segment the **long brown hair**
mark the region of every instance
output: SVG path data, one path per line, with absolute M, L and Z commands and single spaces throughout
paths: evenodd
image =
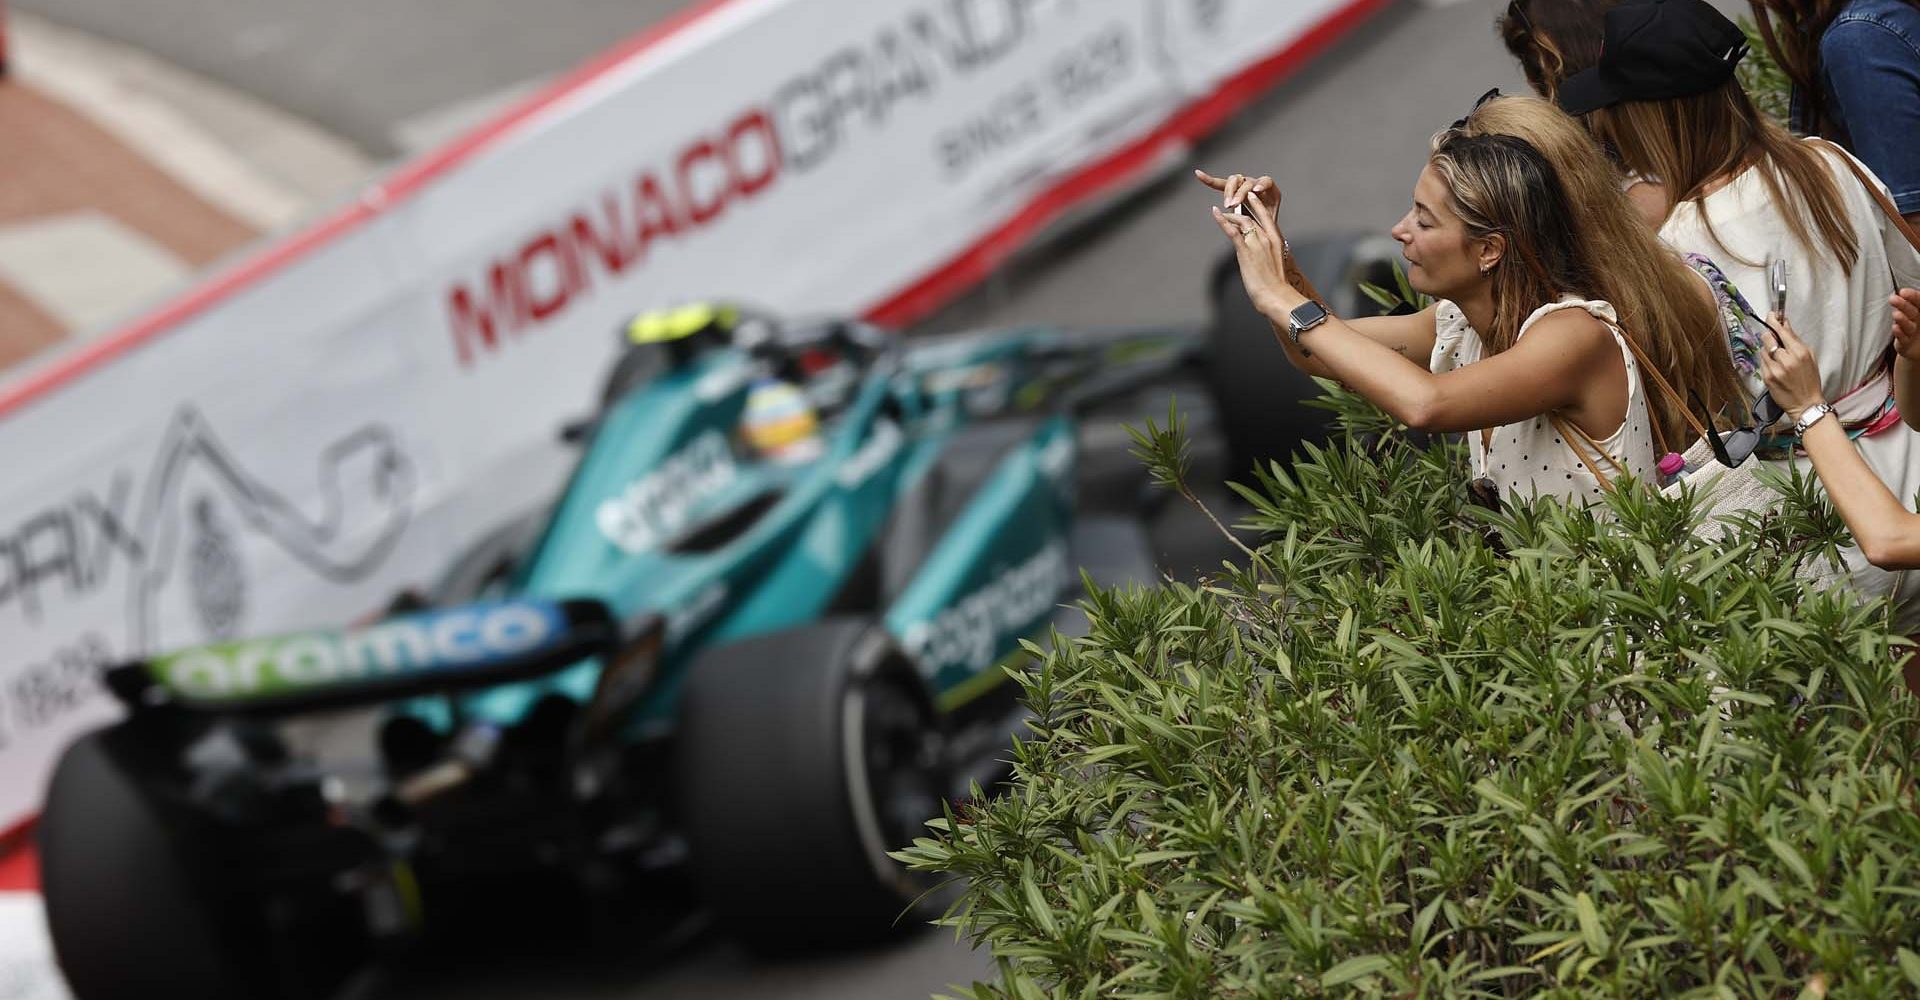
M 1447 187 L 1470 240 L 1485 240 L 1497 235 L 1505 239 L 1505 253 L 1492 274 L 1495 314 L 1490 329 L 1477 331 L 1490 354 L 1505 351 L 1516 342 L 1525 319 L 1539 306 L 1556 301 L 1564 293 L 1593 298 L 1599 288 L 1591 262 L 1576 238 L 1573 212 L 1564 189 L 1547 160 L 1537 149 L 1518 137 L 1495 134 L 1473 135 L 1457 128 L 1435 136 L 1430 163 Z
M 1626 169 L 1662 179 L 1672 204 L 1704 202 L 1709 182 L 1755 167 L 1795 239 L 1812 257 L 1821 254 L 1815 235 L 1849 275 L 1860 256 L 1859 240 L 1850 223 L 1842 193 L 1821 152 L 1807 146 L 1758 111 L 1735 78 L 1706 93 L 1659 101 L 1628 101 L 1592 112 L 1584 118 L 1595 137 L 1615 149 Z M 1704 212 L 1700 213 L 1711 237 L 1730 258 L 1756 268 L 1761 262 L 1743 260 L 1723 244 Z
M 1693 96 L 1655 101 L 1627 101 L 1582 116 L 1590 132 L 1627 171 L 1658 179 L 1667 186 L 1670 204 L 1702 202 L 1708 183 L 1756 166 L 1796 240 L 1812 255 L 1819 254 L 1815 234 L 1849 274 L 1859 255 L 1858 241 L 1849 223 L 1840 189 L 1820 153 L 1808 147 L 1759 112 L 1735 78 L 1718 88 Z M 1625 0 L 1515 0 L 1500 26 L 1502 38 L 1530 76 L 1541 73 L 1537 88 L 1551 97 L 1567 77 L 1598 64 L 1606 11 Z M 1729 258 L 1754 267 L 1726 247 L 1708 221 L 1708 233 Z
M 1462 129 L 1469 134 L 1502 134 L 1518 137 L 1538 149 L 1552 166 L 1569 200 L 1575 232 L 1593 266 L 1594 293 L 1614 306 L 1625 333 L 1664 377 L 1682 392 L 1693 391 L 1715 412 L 1748 403 L 1746 391 L 1734 368 L 1724 326 L 1698 275 L 1642 222 L 1619 187 L 1614 167 L 1578 122 L 1547 101 L 1529 97 L 1501 97 L 1481 104 L 1468 116 Z M 1693 437 L 1681 404 L 1648 386 L 1647 403 L 1665 442 L 1677 443 Z

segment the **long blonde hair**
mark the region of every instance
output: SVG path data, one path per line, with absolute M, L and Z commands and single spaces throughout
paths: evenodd
M 1516 342 L 1525 319 L 1533 310 L 1567 292 L 1589 297 L 1595 288 L 1590 262 L 1574 238 L 1572 210 L 1551 166 L 1538 150 L 1517 137 L 1450 130 L 1435 137 L 1431 165 L 1447 188 L 1470 240 L 1485 240 L 1497 235 L 1505 241 L 1505 254 L 1491 274 L 1494 314 L 1489 328 L 1477 331 L 1490 354 L 1506 351 Z
M 1616 170 L 1580 124 L 1549 102 L 1529 97 L 1501 97 L 1479 105 L 1459 129 L 1466 134 L 1511 135 L 1538 149 L 1555 172 L 1569 202 L 1575 236 L 1589 265 L 1590 294 L 1613 305 L 1624 332 L 1680 393 L 1695 392 L 1712 411 L 1744 406 L 1748 398 L 1733 366 L 1725 330 L 1699 276 L 1638 218 L 1619 185 Z M 1662 440 L 1676 448 L 1693 436 L 1681 404 L 1647 385 L 1647 401 Z

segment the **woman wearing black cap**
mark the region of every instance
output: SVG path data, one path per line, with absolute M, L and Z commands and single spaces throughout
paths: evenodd
M 1749 303 L 1769 302 L 1768 263 L 1788 261 L 1786 313 L 1816 354 L 1827 395 L 1870 466 L 1898 497 L 1911 498 L 1920 487 L 1920 439 L 1899 428 L 1901 410 L 1920 420 L 1920 394 L 1896 410 L 1894 372 L 1888 362 L 1897 286 L 1920 286 L 1920 257 L 1878 202 L 1886 193 L 1863 167 L 1838 149 L 1798 141 L 1758 111 L 1735 79 L 1734 68 L 1747 51 L 1743 32 L 1703 0 L 1514 0 L 1502 27 L 1503 36 L 1566 111 L 1583 116 L 1590 131 L 1633 174 L 1658 178 L 1664 185 L 1663 239 L 1677 250 L 1714 257 Z M 1866 593 L 1893 595 L 1900 628 L 1920 633 L 1920 573 L 1908 579 L 1876 569 L 1855 551 L 1849 557 L 1856 584 Z M 1599 39 L 1588 53 L 1557 46 L 1557 59 L 1544 58 L 1543 26 L 1550 20 L 1558 37 Z M 1785 458 L 1796 441 L 1783 434 L 1771 456 Z M 1756 371 L 1749 376 L 1755 395 L 1765 388 Z

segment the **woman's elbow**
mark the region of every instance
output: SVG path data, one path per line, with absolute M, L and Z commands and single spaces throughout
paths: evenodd
M 1457 426 L 1461 417 L 1438 391 L 1427 389 L 1413 394 L 1407 398 L 1397 401 L 1397 405 L 1387 408 L 1391 414 L 1411 429 L 1426 432 L 1447 432 L 1468 429 Z
M 1920 567 L 1920 515 L 1908 514 L 1899 526 L 1873 526 L 1855 533 L 1855 541 L 1865 559 L 1874 566 L 1888 570 L 1902 570 Z

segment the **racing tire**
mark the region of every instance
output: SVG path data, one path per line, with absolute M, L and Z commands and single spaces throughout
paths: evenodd
M 131 735 L 119 728 L 85 735 L 67 749 L 54 772 L 40 823 L 42 887 L 55 954 L 77 1000 L 142 1000 L 185 993 L 208 1000 L 244 1000 L 278 996 L 268 971 L 260 966 L 267 942 L 249 937 L 246 917 L 217 894 L 218 860 L 211 851 L 196 851 L 175 821 L 164 815 L 117 759 L 111 745 Z
M 756 953 L 775 954 L 877 943 L 937 916 L 933 879 L 913 874 L 887 856 L 921 834 L 923 822 L 938 816 L 948 783 L 933 706 L 917 673 L 886 632 L 866 620 L 840 620 L 752 639 L 719 648 L 695 663 L 684 700 L 675 757 L 680 803 L 695 882 L 720 923 Z
M 1322 394 L 1316 382 L 1288 361 L 1271 324 L 1248 300 L 1232 253 L 1217 265 L 1210 288 L 1212 315 L 1208 330 L 1207 376 L 1228 448 L 1228 479 L 1243 477 L 1256 462 L 1289 457 L 1304 442 L 1326 440 L 1331 427 L 1331 413 L 1305 405 Z M 1357 292 L 1359 280 L 1391 285 L 1390 248 L 1379 240 L 1348 234 L 1298 239 L 1291 252 L 1302 272 L 1329 301 L 1335 315 L 1347 318 L 1378 314 L 1378 307 Z

